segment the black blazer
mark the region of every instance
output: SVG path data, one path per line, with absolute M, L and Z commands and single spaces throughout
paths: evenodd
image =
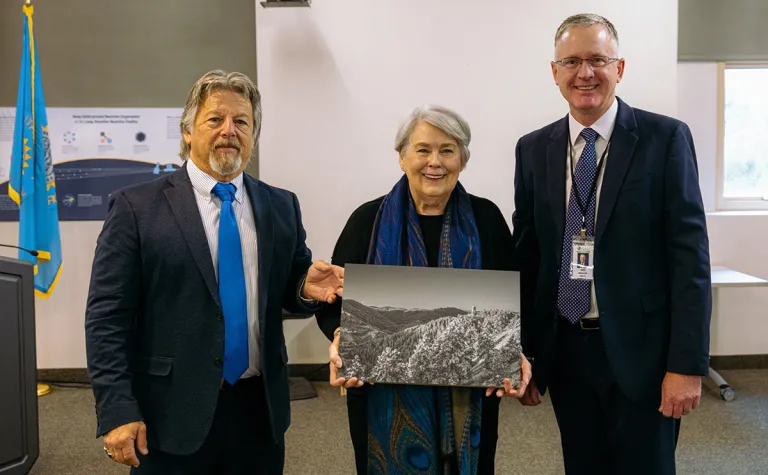
M 709 359 L 709 332 L 711 308 L 711 277 L 705 216 L 699 185 L 695 151 L 689 128 L 678 120 L 631 107 L 617 97 L 619 108 L 603 179 L 595 230 L 595 256 L 594 285 L 606 352 L 619 386 L 628 397 L 635 399 L 659 397 L 664 373 L 671 372 L 692 375 L 707 375 Z M 546 391 L 555 351 L 558 277 L 564 235 L 568 116 L 521 138 L 516 147 L 514 238 L 518 256 L 522 260 L 523 322 L 529 336 L 526 347 L 535 360 L 534 378 L 542 391 Z
M 224 343 L 224 326 L 212 258 L 192 186 L 185 167 L 168 176 L 118 191 L 111 197 L 109 213 L 99 237 L 93 265 L 85 321 L 88 370 L 95 395 L 98 424 L 97 437 L 125 423 L 142 420 L 147 423 L 148 446 L 173 454 L 191 454 L 201 446 L 210 428 L 221 384 Z M 258 311 L 261 351 L 261 369 L 264 380 L 273 437 L 284 434 L 290 424 L 290 404 L 287 368 L 287 354 L 282 327 L 282 308 L 297 312 L 310 311 L 300 300 L 298 290 L 311 263 L 311 252 L 306 246 L 299 205 L 295 195 L 244 175 L 244 184 L 252 205 L 258 237 Z

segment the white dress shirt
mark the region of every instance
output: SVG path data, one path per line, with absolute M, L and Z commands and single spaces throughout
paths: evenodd
M 230 182 L 236 187 L 235 200 L 233 204 L 241 241 L 247 300 L 249 367 L 240 378 L 245 378 L 260 374 L 259 324 L 258 319 L 258 269 L 257 234 L 252 206 L 249 197 L 244 188 L 244 180 L 242 173 Z M 218 281 L 218 236 L 221 208 L 221 200 L 216 196 L 212 194 L 213 187 L 218 183 L 216 179 L 202 171 L 192 160 L 187 159 L 187 170 L 194 190 L 194 194 L 203 223 L 212 258 L 215 273 Z
M 613 103 L 609 108 L 590 128 L 597 132 L 596 145 L 598 165 L 602 156 L 603 160 L 597 180 L 596 195 L 596 212 L 595 216 L 597 220 L 602 182 L 607 163 L 608 154 L 606 151 L 615 125 L 618 109 L 618 101 L 614 98 Z M 567 148 L 566 199 L 566 210 L 569 203 L 572 182 L 571 171 L 571 144 L 573 145 L 574 171 L 586 143 L 585 139 L 580 134 L 585 127 L 576 120 L 573 115 L 569 113 L 569 130 L 570 140 Z M 582 318 L 594 318 L 598 317 L 597 301 L 593 282 L 591 286 L 591 310 Z M 598 256 L 595 251 L 592 258 L 593 267 Z

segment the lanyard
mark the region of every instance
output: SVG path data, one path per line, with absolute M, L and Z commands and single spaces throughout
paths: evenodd
M 574 146 L 571 142 L 569 137 L 569 148 L 571 176 L 572 182 L 571 186 L 574 191 L 574 195 L 577 204 L 582 214 L 581 237 L 582 239 L 586 239 L 586 225 L 585 225 L 587 210 L 588 206 L 595 194 L 598 180 L 605 157 L 610 147 L 610 141 L 606 146 L 606 147 L 597 163 L 597 167 L 586 202 L 582 203 L 579 188 L 576 184 L 575 179 L 574 156 Z

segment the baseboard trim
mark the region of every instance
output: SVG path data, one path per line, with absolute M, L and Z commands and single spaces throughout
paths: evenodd
M 740 355 L 736 356 L 711 356 L 711 367 L 716 370 L 755 369 L 768 369 L 768 355 Z M 49 383 L 78 384 L 90 384 L 86 368 L 64 368 L 62 369 L 37 369 L 37 381 Z M 300 377 L 311 381 L 328 382 L 330 377 L 328 363 L 319 363 L 315 364 L 288 364 L 289 377 Z
M 329 363 L 319 363 L 315 364 L 288 364 L 289 376 L 294 377 L 301 377 L 311 381 L 315 381 L 328 382 L 330 378 Z
M 37 381 L 55 384 L 57 383 L 68 384 L 90 384 L 86 368 L 56 368 L 52 369 L 37 369 Z M 328 363 L 320 363 L 316 364 L 288 364 L 289 377 L 299 377 L 304 378 L 310 381 L 329 381 L 329 370 Z
M 768 355 L 735 355 L 733 356 L 711 356 L 710 361 L 710 365 L 713 369 L 718 370 L 749 369 L 768 369 Z
M 57 383 L 72 384 L 90 384 L 90 382 L 86 368 L 65 368 L 61 369 L 37 369 L 37 381 L 55 384 Z

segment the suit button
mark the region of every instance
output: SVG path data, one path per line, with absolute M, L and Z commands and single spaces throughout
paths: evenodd
M 223 365 L 223 360 L 220 358 L 215 358 L 214 363 L 217 367 L 221 368 Z
M 217 319 L 219 322 L 223 322 L 224 318 L 222 313 L 218 313 L 217 315 Z

